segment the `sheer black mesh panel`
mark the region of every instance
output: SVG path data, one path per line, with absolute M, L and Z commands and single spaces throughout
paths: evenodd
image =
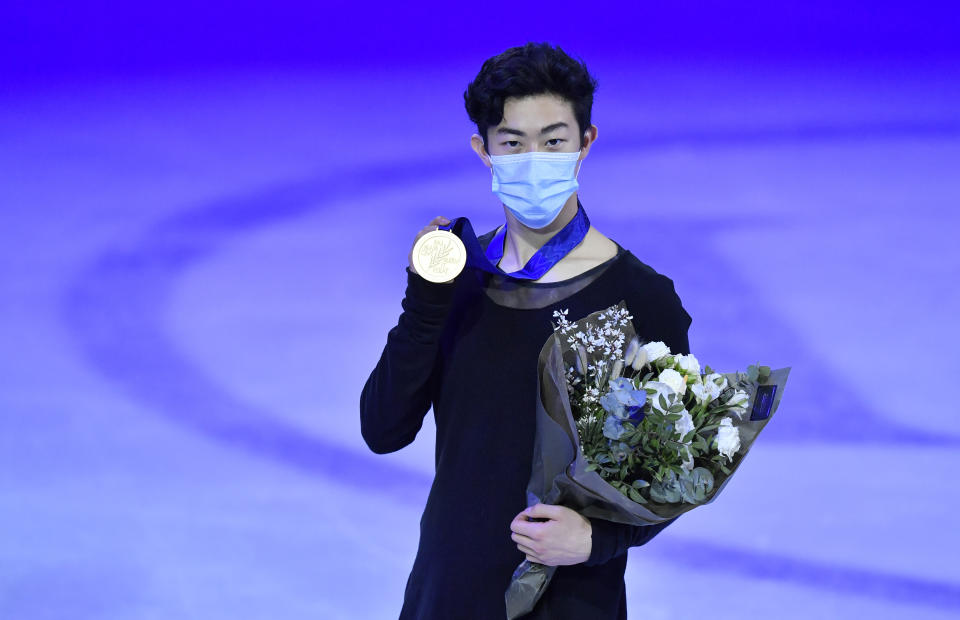
M 471 270 L 480 280 L 481 287 L 491 300 L 498 305 L 516 309 L 539 309 L 558 302 L 580 291 L 598 278 L 626 252 L 618 243 L 616 256 L 570 279 L 558 282 L 540 283 L 514 279 L 498 274 L 492 274 L 477 270 Z M 478 237 L 481 246 L 485 249 L 494 236 L 495 230 Z

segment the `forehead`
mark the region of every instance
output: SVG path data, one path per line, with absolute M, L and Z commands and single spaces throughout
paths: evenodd
M 509 127 L 519 129 L 534 129 L 538 131 L 542 127 L 560 122 L 566 122 L 572 128 L 576 127 L 572 105 L 565 98 L 552 94 L 539 94 L 520 98 L 509 97 L 504 101 L 503 117 L 498 127 Z

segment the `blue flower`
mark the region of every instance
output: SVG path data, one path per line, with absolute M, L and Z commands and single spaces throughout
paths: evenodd
M 635 423 L 640 422 L 644 416 L 642 409 L 646 401 L 647 394 L 645 390 L 636 390 L 630 380 L 620 377 L 609 382 L 610 391 L 600 399 L 601 406 L 610 414 L 622 420 L 629 420 Z
M 623 425 L 623 420 L 611 414 L 605 420 L 603 428 L 603 432 L 604 436 L 612 440 L 618 440 L 627 432 Z
M 627 443 L 617 441 L 619 442 L 610 442 L 611 454 L 618 464 L 627 459 L 632 449 Z
M 610 391 L 599 400 L 600 404 L 607 413 L 621 419 L 625 418 L 625 408 L 623 404 L 619 399 L 614 391 Z

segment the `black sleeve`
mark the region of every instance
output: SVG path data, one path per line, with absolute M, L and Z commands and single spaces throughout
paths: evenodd
M 670 349 L 672 353 L 689 354 L 688 331 L 692 319 L 683 307 L 672 281 L 666 277 L 658 274 L 650 288 L 651 295 L 644 295 L 646 303 L 639 299 L 632 305 L 628 302 L 640 338 L 649 341 L 663 341 Z M 650 541 L 661 531 L 674 522 L 676 518 L 655 525 L 633 526 L 599 519 L 589 518 L 592 529 L 592 544 L 590 557 L 584 564 L 590 566 L 604 563 L 627 552 L 630 547 L 640 546 Z
M 606 563 L 614 558 L 626 553 L 630 547 L 640 546 L 648 542 L 679 517 L 655 525 L 635 526 L 617 523 L 601 519 L 589 518 L 592 528 L 592 543 L 590 557 L 584 564 L 590 566 Z
M 424 416 L 432 404 L 432 388 L 441 333 L 453 299 L 454 283 L 444 284 L 431 283 L 407 269 L 408 277 L 407 286 L 398 323 L 388 334 L 386 344 L 379 361 L 364 385 L 360 399 L 361 433 L 368 447 L 374 452 L 380 454 L 396 451 L 412 442 L 422 425 Z

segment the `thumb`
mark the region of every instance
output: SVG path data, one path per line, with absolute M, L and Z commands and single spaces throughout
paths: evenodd
M 555 514 L 555 508 L 556 507 L 540 503 L 538 503 L 528 508 L 524 512 L 525 515 L 530 518 L 554 518 Z

